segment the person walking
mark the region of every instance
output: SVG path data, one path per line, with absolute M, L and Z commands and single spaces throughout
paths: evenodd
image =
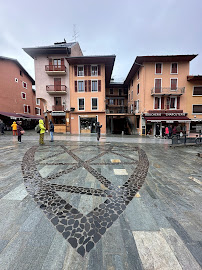
M 2 120 L 0 120 L 0 130 L 2 135 L 4 135 L 4 124 Z
M 17 123 L 17 128 L 18 142 L 21 143 L 21 137 L 24 133 L 24 131 L 21 125 L 23 124 L 21 123 L 23 122 L 19 121 Z
M 96 127 L 97 137 L 97 141 L 99 141 L 100 137 L 100 129 L 102 128 L 102 124 L 101 126 L 99 122 L 97 122 Z
M 46 130 L 45 126 L 44 128 L 44 123 L 42 119 L 40 119 L 39 122 L 40 131 L 39 142 L 40 145 L 44 145 L 44 134 Z
M 170 124 L 168 128 L 169 130 L 169 138 L 173 137 L 172 136 L 172 126 Z
M 11 126 L 13 131 L 13 136 L 15 136 L 16 135 L 17 137 L 17 122 L 16 124 L 15 120 Z
M 179 140 L 181 129 L 181 127 L 178 123 L 178 126 L 176 128 L 176 133 Z
M 165 138 L 168 138 L 169 136 L 169 130 L 168 125 L 165 129 Z
M 50 142 L 53 142 L 54 141 L 53 136 L 54 130 L 54 126 L 51 120 L 49 121 L 50 125 L 50 135 L 51 139 Z

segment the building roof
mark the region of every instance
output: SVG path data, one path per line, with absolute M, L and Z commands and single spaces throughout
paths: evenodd
M 35 85 L 35 81 L 34 80 L 24 68 L 18 61 L 17 59 L 10 58 L 2 56 L 0 56 L 0 60 L 7 61 L 11 61 L 15 63 L 24 73 L 25 74 L 27 75 L 32 83 L 32 85 Z
M 187 81 L 202 81 L 202 75 L 190 75 L 188 76 L 187 77 Z
M 110 82 L 112 72 L 115 60 L 116 55 L 96 55 L 94 56 L 87 56 L 71 57 L 67 57 L 66 60 L 67 60 L 69 64 L 74 65 L 83 64 L 105 64 L 105 71 L 106 81 L 108 85 Z
M 33 58 L 38 55 L 49 54 L 64 54 L 68 55 L 71 53 L 71 49 L 74 45 L 78 43 L 79 42 L 68 42 L 70 43 L 62 42 L 57 42 L 59 43 L 54 43 L 54 45 L 44 46 L 28 48 L 23 48 L 24 51 Z
M 116 88 L 124 88 L 127 86 L 123 83 L 125 82 L 118 82 L 110 81 L 109 87 Z
M 124 82 L 124 83 L 128 84 L 134 76 L 135 74 L 142 65 L 143 67 L 143 63 L 148 62 L 175 62 L 190 61 L 194 59 L 198 54 L 194 54 L 190 55 L 162 55 L 144 56 L 137 56 L 126 78 Z

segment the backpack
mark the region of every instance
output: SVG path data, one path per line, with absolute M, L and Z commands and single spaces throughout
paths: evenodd
M 39 124 L 35 127 L 35 131 L 38 133 L 40 133 L 40 128 Z

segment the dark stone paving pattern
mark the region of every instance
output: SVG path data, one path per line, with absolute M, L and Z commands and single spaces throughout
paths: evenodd
M 56 228 L 71 245 L 81 256 L 90 251 L 117 219 L 125 209 L 137 192 L 142 186 L 148 171 L 149 163 L 146 155 L 144 151 L 136 147 L 132 147 L 130 151 L 137 151 L 139 156 L 139 160 L 136 168 L 124 185 L 120 187 L 115 186 L 98 172 L 90 166 L 90 163 L 94 161 L 108 153 L 113 154 L 112 147 L 97 147 L 101 152 L 96 156 L 86 161 L 81 160 L 76 154 L 65 146 L 61 144 L 62 153 L 66 152 L 79 163 L 70 168 L 43 179 L 37 169 L 36 165 L 48 158 L 47 157 L 40 159 L 35 162 L 35 154 L 38 148 L 34 146 L 29 149 L 24 155 L 22 165 L 23 176 L 27 190 Z M 52 184 L 48 181 L 60 176 L 66 174 L 68 180 L 68 173 L 82 166 L 108 189 L 105 190 L 93 189 L 71 186 Z M 107 197 L 105 201 L 85 216 L 59 196 L 55 191 L 77 193 L 96 196 Z M 134 159 L 122 154 L 118 154 L 125 158 Z M 54 157 L 58 155 L 57 153 L 50 156 L 50 157 Z
M 146 180 L 140 191 L 141 198 L 133 198 L 125 209 L 106 231 L 92 249 L 82 257 L 78 253 L 48 219 L 40 209 L 41 203 L 37 206 L 34 200 L 28 194 L 21 198 L 21 193 L 13 195 L 9 194 L 19 188 L 23 190 L 23 181 L 21 169 L 22 158 L 29 149 L 37 144 L 35 141 L 24 142 L 20 145 L 4 140 L 0 144 L 0 250 L 0 269 L 5 270 L 70 270 L 125 269 L 174 269 L 199 270 L 202 266 L 202 234 L 201 229 L 202 225 L 201 196 L 202 186 L 189 178 L 190 176 L 202 181 L 202 160 L 196 156 L 198 148 L 190 148 L 171 149 L 165 145 L 143 144 L 138 146 L 146 152 L 150 165 Z M 48 205 L 48 196 L 62 199 L 55 195 L 58 180 L 69 176 L 78 170 L 63 174 L 53 179 L 47 177 L 52 177 L 60 171 L 65 171 L 65 166 L 69 168 L 81 163 L 70 157 L 68 161 L 58 157 L 62 153 L 69 155 L 60 145 L 74 152 L 83 161 L 87 161 L 105 151 L 110 145 L 99 143 L 69 143 L 60 141 L 53 144 L 48 144 L 44 147 L 38 147 L 34 159 L 35 166 L 31 166 L 30 176 L 36 167 L 41 179 L 45 182 L 39 187 L 42 192 L 51 186 L 51 193 L 41 199 L 46 199 Z M 99 187 L 80 181 L 71 185 L 58 185 L 71 196 L 75 203 L 72 208 L 76 209 L 82 200 L 83 196 L 89 197 L 89 205 L 93 204 L 90 198 L 97 198 L 99 203 L 112 198 L 108 197 L 110 183 L 106 183 L 106 187 L 100 183 Z M 138 165 L 137 151 L 134 151 L 134 157 L 131 152 L 131 144 L 120 144 L 112 143 L 112 151 L 117 154 L 119 150 L 126 157 L 134 158 L 134 165 Z M 152 253 L 157 248 L 155 244 L 155 236 L 157 231 L 170 248 L 165 257 L 156 256 Z M 110 156 L 107 153 L 99 157 L 99 161 L 91 161 L 88 165 L 102 174 L 102 169 L 98 170 L 99 166 L 104 168 L 111 165 L 109 160 Z M 147 246 L 145 239 L 141 238 L 144 233 L 151 233 L 153 237 Z M 156 261 L 160 262 L 167 259 L 167 266 L 156 267 Z M 177 267 L 168 267 L 174 256 L 178 263 Z M 91 181 L 95 177 L 84 169 L 83 178 L 91 176 Z M 130 166 L 133 161 L 128 159 L 122 162 L 123 166 Z M 51 172 L 42 178 L 40 172 L 44 170 Z M 90 156 L 93 146 L 97 148 L 96 155 Z M 85 194 L 94 192 L 95 188 L 98 192 L 98 196 Z M 41 180 L 34 187 L 33 195 L 39 190 L 37 186 Z M 138 241 L 144 242 L 142 253 Z M 152 263 L 150 268 L 146 267 L 148 262 Z M 48 159 L 51 155 L 55 155 L 51 161 Z M 85 155 L 80 155 L 80 151 L 85 151 Z M 115 168 L 119 168 L 120 164 L 114 164 Z M 112 183 L 110 177 L 104 177 Z M 73 193 L 69 192 L 73 185 Z M 138 237 L 134 238 L 133 231 Z

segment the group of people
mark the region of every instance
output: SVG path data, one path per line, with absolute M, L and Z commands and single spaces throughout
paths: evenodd
M 182 133 L 183 135 L 182 130 L 180 125 L 172 127 L 171 125 L 168 126 L 166 126 L 165 131 L 165 137 L 167 138 L 171 138 L 173 136 L 180 136 Z

